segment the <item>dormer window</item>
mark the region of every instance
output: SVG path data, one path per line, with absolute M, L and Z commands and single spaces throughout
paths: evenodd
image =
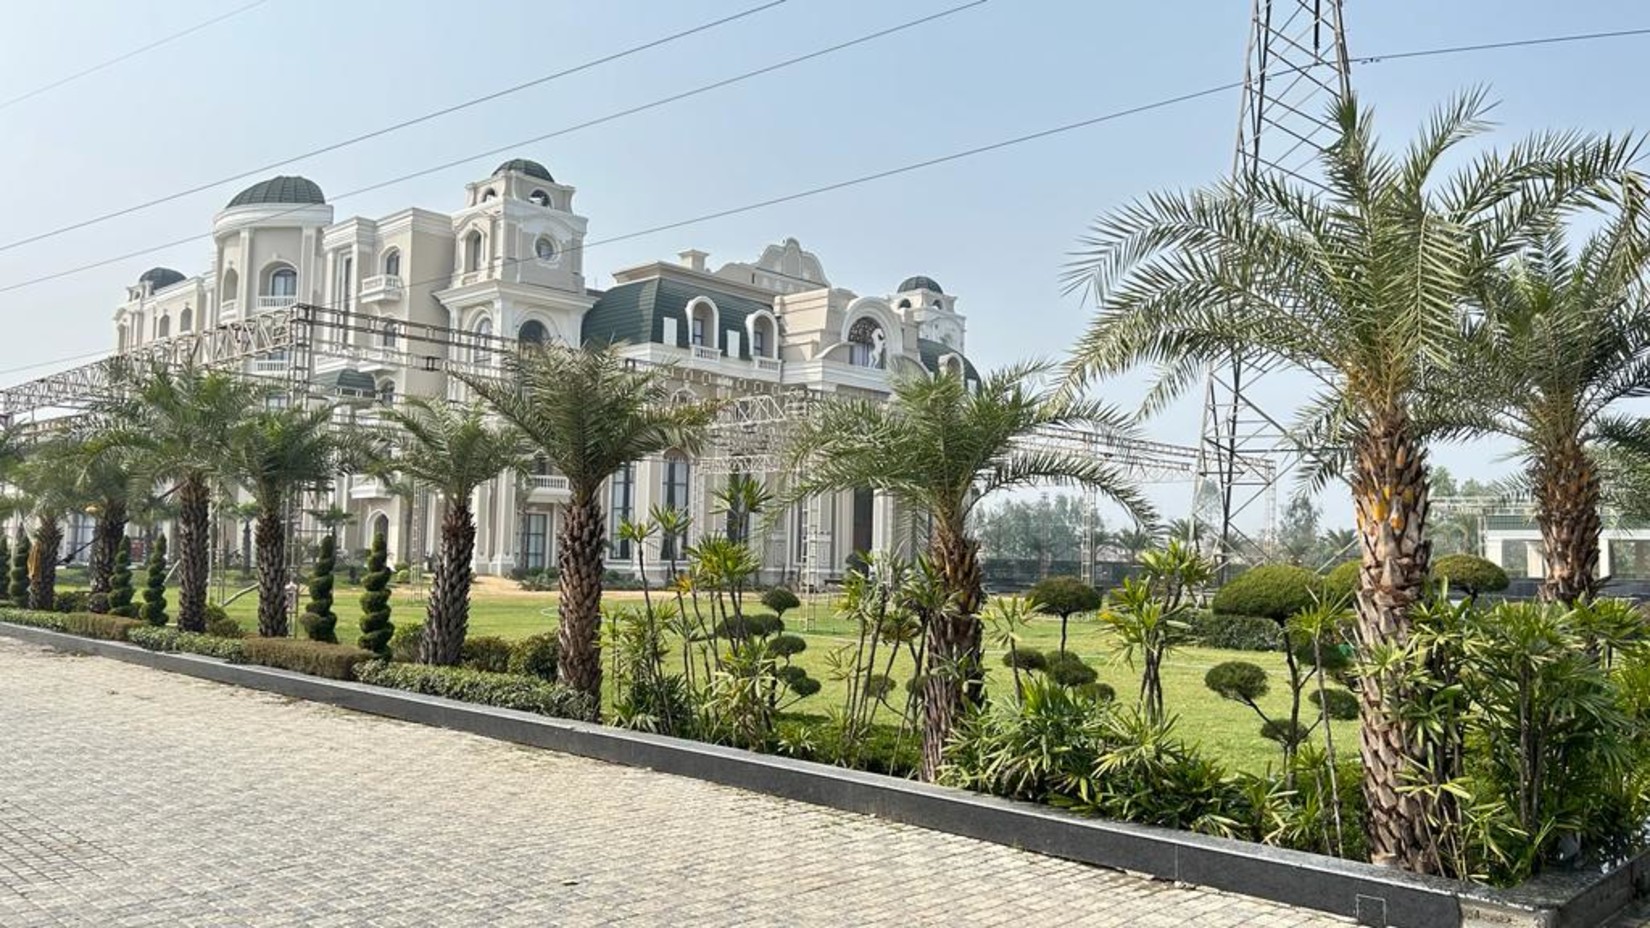
M 884 363 L 886 335 L 876 320 L 870 317 L 863 317 L 854 322 L 849 332 L 849 363 L 855 366 L 882 368 Z
M 530 194 L 529 199 L 536 204 L 545 207 L 551 206 L 551 197 L 547 192 L 541 189 L 536 189 Z

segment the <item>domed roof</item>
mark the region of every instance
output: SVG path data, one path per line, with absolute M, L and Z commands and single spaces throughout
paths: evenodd
M 943 289 L 936 281 L 929 277 L 919 275 L 908 278 L 899 285 L 898 292 L 904 292 L 920 290 L 927 290 L 937 293 L 944 294 Z
M 541 164 L 535 161 L 517 158 L 502 163 L 494 170 L 494 176 L 509 171 L 514 171 L 552 183 L 556 182 L 548 170 Z
M 257 183 L 243 190 L 228 203 L 226 208 L 250 205 L 269 204 L 324 204 L 325 199 L 320 187 L 314 182 L 302 176 L 276 176 Z
M 174 269 L 163 267 L 154 267 L 143 273 L 138 280 L 138 284 L 149 283 L 152 290 L 159 290 L 185 280 L 185 275 Z

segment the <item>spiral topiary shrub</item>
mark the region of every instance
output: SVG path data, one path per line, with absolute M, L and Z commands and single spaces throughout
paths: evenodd
M 329 535 L 322 539 L 318 556 L 308 583 L 309 600 L 300 621 L 309 640 L 334 644 L 338 643 L 336 633 L 337 615 L 332 611 L 336 563 L 336 542 L 333 536 Z
M 131 567 L 131 542 L 129 537 L 123 537 L 117 547 L 111 579 L 111 586 L 108 596 L 108 610 L 110 614 L 130 618 L 137 618 L 138 609 L 134 604 L 135 592 Z
M 390 642 L 395 627 L 391 620 L 390 593 L 391 573 L 387 565 L 386 541 L 383 532 L 377 532 L 374 536 L 367 560 L 367 572 L 363 581 L 363 592 L 360 598 L 362 613 L 358 646 L 387 659 L 390 654 Z
M 159 535 L 153 542 L 146 563 L 145 587 L 143 591 L 143 604 L 139 611 L 139 617 L 153 626 L 162 626 L 167 624 L 169 620 L 166 610 L 165 584 L 167 567 L 166 556 L 167 547 L 165 535 Z
M 28 596 L 29 576 L 28 564 L 31 544 L 28 535 L 24 534 L 19 537 L 17 545 L 13 549 L 9 566 L 7 594 L 12 603 L 20 608 L 29 608 Z
M 1281 623 L 1314 604 L 1314 593 L 1321 589 L 1322 580 L 1318 575 L 1307 569 L 1290 565 L 1264 565 L 1250 569 L 1218 589 L 1209 606 L 1214 613 L 1263 617 Z

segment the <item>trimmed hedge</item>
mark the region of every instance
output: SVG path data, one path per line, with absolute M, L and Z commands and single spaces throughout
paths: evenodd
M 64 622 L 67 617 L 64 613 L 34 612 L 23 609 L 11 608 L 0 608 L 0 621 L 4 621 L 9 623 L 58 631 L 67 631 Z
M 139 620 L 104 614 L 80 613 L 67 614 L 63 613 L 15 609 L 0 609 L 0 621 L 63 632 L 102 640 L 125 641 L 133 628 L 147 624 Z
M 1206 647 L 1234 650 L 1255 651 L 1269 651 L 1282 650 L 1282 633 L 1280 625 L 1271 619 L 1254 616 L 1221 614 L 1200 611 L 1194 613 L 1190 621 L 1192 638 Z
M 559 644 L 556 632 L 545 632 L 530 636 L 517 642 L 512 646 L 508 666 L 508 673 L 530 676 L 551 683 L 555 682 L 558 669 Z
M 128 632 L 128 641 L 152 651 L 192 653 L 222 659 L 232 663 L 243 663 L 245 659 L 242 639 L 181 631 L 173 627 L 153 627 L 144 623 L 139 627 L 135 627 Z
M 1326 573 L 1323 583 L 1326 596 L 1343 600 L 1350 604 L 1359 585 L 1361 576 L 1361 562 L 1356 559 L 1341 562 Z
M 512 642 L 498 636 L 473 636 L 465 639 L 461 648 L 461 664 L 471 669 L 488 672 L 503 673 L 508 672 L 513 649 Z
M 334 679 L 350 680 L 355 666 L 374 659 L 373 653 L 355 647 L 308 640 L 254 637 L 240 640 L 246 662 Z
M 458 667 L 407 664 L 372 661 L 355 666 L 355 678 L 364 683 L 457 700 L 563 718 L 594 719 L 596 704 L 587 695 L 569 688 L 522 675 L 493 673 Z

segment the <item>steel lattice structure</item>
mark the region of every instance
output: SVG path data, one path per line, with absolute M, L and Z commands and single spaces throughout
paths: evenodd
M 1279 174 L 1316 187 L 1316 159 L 1335 132 L 1329 116 L 1332 103 L 1350 93 L 1349 66 L 1340 0 L 1253 0 L 1233 170 L 1236 177 Z M 1235 352 L 1225 363 L 1212 366 L 1207 375 L 1191 524 L 1199 542 L 1212 548 L 1222 563 L 1229 561 L 1240 544 L 1267 540 L 1276 533 L 1276 481 L 1299 465 L 1304 453 L 1280 415 L 1261 406 L 1255 388 L 1273 366 Z M 1237 522 L 1259 504 L 1261 508 L 1259 539 L 1238 527 Z M 1274 466 L 1259 469 L 1245 463 L 1264 457 Z

